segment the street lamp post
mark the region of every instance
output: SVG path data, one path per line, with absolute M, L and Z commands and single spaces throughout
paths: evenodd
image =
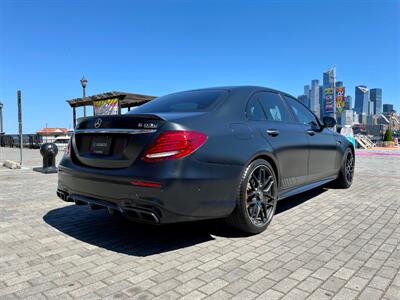
M 86 93 L 87 79 L 83 76 L 81 80 L 80 80 L 82 88 L 83 88 L 83 99 L 85 99 L 86 95 Z M 86 117 L 86 105 L 84 105 L 84 117 Z

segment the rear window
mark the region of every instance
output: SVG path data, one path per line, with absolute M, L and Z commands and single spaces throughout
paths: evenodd
M 155 99 L 149 102 L 134 109 L 127 114 L 147 113 L 166 112 L 188 112 L 209 111 L 213 108 L 217 101 L 226 92 L 223 90 L 203 90 L 201 91 L 193 91 L 177 93 L 164 96 Z

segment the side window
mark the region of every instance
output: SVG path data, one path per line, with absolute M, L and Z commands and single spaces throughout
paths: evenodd
M 248 103 L 246 112 L 248 120 L 259 121 L 265 121 L 266 119 L 265 115 L 258 100 L 253 96 Z
M 261 104 L 266 115 L 268 120 L 274 121 L 285 122 L 290 122 L 292 121 L 290 117 L 289 113 L 284 103 L 279 95 L 275 93 L 269 92 L 262 92 L 257 94 L 257 96 Z
M 299 122 L 305 124 L 305 125 L 318 126 L 318 122 L 315 116 L 303 105 L 296 100 L 291 98 L 292 97 L 283 96 L 287 102 L 290 108 L 292 109 L 293 113 Z

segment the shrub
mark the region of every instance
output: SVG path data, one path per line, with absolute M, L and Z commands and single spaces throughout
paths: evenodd
M 392 133 L 391 132 L 389 128 L 388 128 L 385 133 L 384 140 L 385 141 L 393 141 Z

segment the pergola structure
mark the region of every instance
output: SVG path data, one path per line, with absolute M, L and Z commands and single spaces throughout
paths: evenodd
M 140 94 L 136 94 L 124 92 L 112 91 L 113 92 L 108 92 L 95 95 L 89 96 L 82 98 L 78 98 L 67 100 L 68 104 L 72 107 L 73 111 L 73 124 L 75 129 L 76 123 L 76 108 L 79 107 L 89 106 L 93 106 L 93 102 L 98 101 L 112 99 L 118 99 L 118 114 L 122 113 L 121 112 L 121 108 L 128 108 L 128 112 L 132 106 L 133 107 L 141 105 L 157 97 L 154 96 L 144 95 Z

